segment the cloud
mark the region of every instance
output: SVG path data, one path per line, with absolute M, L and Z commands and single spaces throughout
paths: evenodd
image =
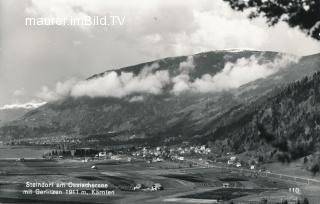
M 57 81 L 65 80 L 72 77 L 85 78 L 97 73 L 107 70 L 120 68 L 160 58 L 194 54 L 200 52 L 230 48 L 248 47 L 257 50 L 271 50 L 303 55 L 312 54 L 320 52 L 320 43 L 307 36 L 297 28 L 291 28 L 282 22 L 274 27 L 268 27 L 262 17 L 251 21 L 247 18 L 245 13 L 233 11 L 226 2 L 219 0 L 151 0 L 133 0 L 129 1 L 107 0 L 5 0 L 1 4 L 1 29 L 1 50 L 0 83 L 0 104 L 5 104 L 14 101 L 12 93 L 20 87 L 25 87 L 25 94 L 19 97 L 19 100 L 30 101 L 40 86 L 53 87 Z M 59 26 L 28 27 L 24 25 L 25 18 L 34 16 L 55 17 L 86 15 L 113 15 L 126 16 L 125 24 L 121 26 L 115 26 L 106 31 L 104 27 L 96 26 L 87 33 L 82 29 Z
M 73 86 L 77 83 L 77 80 L 73 78 L 63 82 L 59 82 L 55 85 L 55 89 L 54 90 L 50 90 L 47 86 L 44 86 L 42 87 L 40 92 L 36 93 L 36 96 L 41 99 L 47 101 L 52 101 L 61 99 L 67 96 L 69 96 Z
M 142 96 L 132 96 L 134 97 L 130 98 L 129 102 L 139 102 L 144 100 L 144 97 Z
M 297 28 L 290 28 L 285 22 L 281 22 L 274 27 L 270 27 L 265 23 L 265 19 L 261 17 L 251 20 L 247 18 L 249 12 L 237 12 L 231 9 L 227 2 L 220 0 L 215 1 L 205 0 L 180 0 L 176 1 L 164 0 L 155 0 L 151 1 L 141 0 L 133 0 L 129 2 L 112 0 L 108 1 L 97 0 L 93 0 L 89 2 L 84 0 L 54 0 L 50 1 L 36 0 L 32 0 L 30 6 L 26 8 L 26 13 L 34 15 L 38 15 L 46 17 L 55 17 L 97 15 L 126 15 L 126 24 L 117 31 L 112 32 L 127 43 L 136 42 L 144 46 L 155 44 L 158 48 L 156 52 L 163 54 L 169 51 L 175 55 L 182 55 L 218 49 L 246 47 L 252 48 L 256 50 L 273 50 L 295 54 L 302 55 L 309 53 L 319 52 L 320 46 L 317 41 L 309 37 Z M 156 54 L 147 47 L 140 47 L 145 52 Z
M 199 26 L 194 32 L 188 33 L 182 33 L 178 34 L 176 45 L 177 52 L 201 52 L 209 50 L 245 47 L 261 49 L 264 41 L 267 40 L 268 34 L 263 26 L 256 25 L 241 14 L 232 12 L 229 7 L 222 2 L 216 1 L 214 5 L 215 10 L 211 11 L 194 11 L 194 23 Z M 219 12 L 217 8 L 219 8 Z
M 177 76 L 173 77 L 172 81 L 173 83 L 172 93 L 178 94 L 182 92 L 186 91 L 190 89 L 189 85 L 189 81 L 190 77 L 189 76 L 190 72 L 194 70 L 195 68 L 193 57 L 194 56 L 189 56 L 186 61 L 180 63 L 179 68 L 180 74 Z
M 46 104 L 46 102 L 42 102 L 33 101 L 26 103 L 19 103 L 4 105 L 0 107 L 0 110 L 4 110 L 17 109 L 35 109 Z
M 177 53 L 187 53 L 187 54 L 207 51 L 210 50 L 218 50 L 232 48 L 251 48 L 255 50 L 268 51 L 276 51 L 300 55 L 307 55 L 307 54 L 319 52 L 320 48 L 320 44 L 314 39 L 308 36 L 297 28 L 290 28 L 285 22 L 281 22 L 272 27 L 268 26 L 262 17 L 252 20 L 248 20 L 246 13 L 236 12 L 232 11 L 228 5 L 221 1 L 214 1 L 212 10 L 208 11 L 198 10 L 193 10 L 193 24 L 197 25 L 197 29 L 192 32 L 181 32 L 176 34 L 175 48 Z
M 158 94 L 162 93 L 163 87 L 169 83 L 170 79 L 168 71 L 152 71 L 160 65 L 155 64 L 146 67 L 137 75 L 130 72 L 123 72 L 120 74 L 118 74 L 114 71 L 106 73 L 104 76 L 91 80 L 84 81 L 77 83 L 72 89 L 70 94 L 74 97 L 88 96 L 91 97 L 114 97 L 119 98 L 130 95 L 130 94 L 139 93 Z
M 20 89 L 15 90 L 12 95 L 15 97 L 18 97 L 23 95 L 25 90 L 24 88 L 20 88 Z
M 71 96 L 76 98 L 85 96 L 92 97 L 110 97 L 121 98 L 132 94 L 141 93 L 154 94 L 158 94 L 162 93 L 163 89 L 166 85 L 170 83 L 170 79 L 168 71 L 164 70 L 160 71 L 154 71 L 160 66 L 156 63 L 153 63 L 152 65 L 144 67 L 139 74 L 135 75 L 134 73 L 130 72 L 121 72 L 119 75 L 117 72 L 113 71 L 105 73 L 104 76 L 88 80 L 78 81 L 74 80 L 69 80 L 65 82 L 60 82 L 56 85 L 54 90 L 51 90 L 47 87 L 42 87 L 42 90 L 36 95 L 41 99 L 49 101 L 58 100 L 63 98 L 67 96 Z
M 187 74 L 194 70 L 195 68 L 193 57 L 194 56 L 188 56 L 186 61 L 180 63 L 179 66 L 179 71 L 183 72 L 181 73 L 185 73 Z
M 173 93 L 177 95 L 183 92 L 185 92 L 191 90 L 191 86 L 190 78 L 188 74 L 181 74 L 173 78 L 173 82 L 174 84 L 172 90 Z
M 205 93 L 214 92 L 219 92 L 237 88 L 245 84 L 250 82 L 261 78 L 265 78 L 277 72 L 281 69 L 287 68 L 289 64 L 294 63 L 298 61 L 297 57 L 290 55 L 284 54 L 277 57 L 274 61 L 266 62 L 259 58 L 253 55 L 249 58 L 242 58 L 238 59 L 234 64 L 230 62 L 226 63 L 222 71 L 214 75 L 205 74 L 201 77 L 191 81 L 188 74 L 183 73 L 173 78 L 174 85 L 172 91 L 176 95 L 186 91 L 193 92 Z
M 192 80 L 190 76 L 195 68 L 194 60 L 191 55 L 184 61 L 180 63 L 178 68 L 179 72 L 177 76 L 170 76 L 168 70 L 156 70 L 160 67 L 158 63 L 154 63 L 149 66 L 144 67 L 138 75 L 131 72 L 122 72 L 118 73 L 114 71 L 106 72 L 103 76 L 86 80 L 78 81 L 73 79 L 57 83 L 52 91 L 48 87 L 44 86 L 37 96 L 43 100 L 50 101 L 58 100 L 70 96 L 75 98 L 85 96 L 93 98 L 96 97 L 110 97 L 121 98 L 135 94 L 151 94 L 155 95 L 162 94 L 166 86 L 172 85 L 172 89 L 168 91 L 176 96 L 184 92 L 199 93 L 210 93 L 226 91 L 237 88 L 245 84 L 261 78 L 265 78 L 283 69 L 287 68 L 290 64 L 298 62 L 299 57 L 287 54 L 280 54 L 272 61 L 268 61 L 262 56 L 257 56 L 253 55 L 248 58 L 241 58 L 234 62 L 227 62 L 222 70 L 215 75 L 205 74 L 200 77 Z M 143 96 L 132 96 L 128 101 L 135 102 L 143 100 Z

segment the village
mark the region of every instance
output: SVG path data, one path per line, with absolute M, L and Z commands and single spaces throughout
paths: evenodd
M 177 199 L 193 199 L 193 196 L 198 196 L 197 192 L 191 189 L 204 189 L 217 191 L 217 196 L 205 193 L 198 195 L 204 198 L 213 196 L 216 203 L 224 203 L 221 201 L 231 199 L 233 192 L 237 194 L 244 191 L 243 195 L 253 195 L 257 192 L 266 191 L 270 188 L 272 190 L 274 185 L 282 187 L 283 184 L 271 184 L 267 190 L 261 187 L 256 190 L 246 184 L 246 182 L 255 182 L 260 180 L 277 178 L 280 175 L 268 169 L 264 162 L 260 161 L 259 156 L 238 154 L 233 152 L 219 152 L 215 149 L 206 145 L 194 145 L 187 143 L 183 143 L 179 145 L 167 146 L 149 146 L 143 145 L 131 147 L 114 148 L 109 146 L 104 148 L 83 147 L 71 148 L 66 144 L 53 146 L 47 152 L 42 155 L 41 163 L 44 162 L 50 164 L 55 163 L 63 168 L 75 168 L 78 166 L 81 171 L 88 172 L 83 176 L 79 176 L 80 173 L 75 174 L 74 177 L 84 179 L 95 179 L 98 177 L 108 180 L 112 187 L 102 190 L 121 192 L 144 193 L 151 197 L 154 192 L 171 192 L 173 189 L 178 190 L 176 187 L 172 188 L 168 181 L 171 180 L 183 182 L 184 188 L 189 189 L 187 198 L 174 198 Z M 289 196 L 285 196 L 280 198 L 271 198 L 276 200 L 283 199 L 291 201 L 288 203 L 297 204 L 298 200 L 294 201 L 294 193 L 289 193 Z M 16 158 L 17 165 L 32 162 L 34 159 L 26 157 Z M 283 179 L 287 182 L 297 179 L 289 176 L 280 176 L 279 179 Z M 145 176 L 143 172 L 149 175 L 149 180 L 136 179 Z M 289 186 L 281 193 L 291 191 Z M 212 175 L 212 177 L 203 177 L 198 175 Z M 116 172 L 110 173 L 112 168 L 116 168 Z M 136 178 L 130 174 L 138 174 L 140 175 Z M 160 176 L 166 179 L 153 179 Z M 304 182 L 308 184 L 309 180 L 300 180 Z M 299 185 L 291 185 L 296 189 Z M 258 196 L 260 200 L 266 196 Z M 134 170 L 139 168 L 139 173 Z
M 189 160 L 197 160 L 198 162 L 203 164 L 218 163 L 240 168 L 240 167 L 244 167 L 249 169 L 254 170 L 259 163 L 257 158 L 253 158 L 249 160 L 245 160 L 240 158 L 236 154 L 229 152 L 224 155 L 217 156 L 212 150 L 204 145 L 197 145 L 193 146 L 175 146 L 171 147 L 167 146 L 160 146 L 154 147 L 140 146 L 133 149 L 127 149 L 99 151 L 99 150 L 91 148 L 78 148 L 73 150 L 69 150 L 55 149 L 48 153 L 42 156 L 47 159 L 62 159 L 69 158 L 78 159 L 83 158 L 83 162 L 108 159 L 113 160 L 126 160 L 130 162 L 134 162 L 136 160 L 140 161 L 143 160 L 147 163 L 152 163 L 165 161 L 179 161 L 181 162 Z
M 186 191 L 186 198 L 179 196 L 164 198 L 170 200 L 170 199 L 179 200 L 184 204 L 184 199 L 193 199 L 198 197 L 208 199 L 212 197 L 211 201 L 214 203 L 222 203 L 235 197 L 232 195 L 253 195 L 254 199 L 283 200 L 290 200 L 292 204 L 298 204 L 292 199 L 297 197 L 301 199 L 300 195 L 294 196 L 296 193 L 289 192 L 299 187 L 299 185 L 287 185 L 286 182 L 291 182 L 291 178 L 287 176 L 277 178 L 278 174 L 267 169 L 262 161 L 261 163 L 258 157 L 247 157 L 231 152 L 219 153 L 218 155 L 215 150 L 205 145 L 197 145 L 183 144 L 172 146 L 139 146 L 128 148 L 113 149 L 109 147 L 100 149 L 96 148 L 84 147 L 71 149 L 66 149 L 62 146 L 58 146 L 43 154 L 42 159 L 35 159 L 27 157 L 21 157 L 16 159 L 12 164 L 19 165 L 27 169 L 30 162 L 34 165 L 46 164 L 34 170 L 48 174 L 47 166 L 57 167 L 66 171 L 69 179 L 73 182 L 84 182 L 88 181 L 103 182 L 110 184 L 110 189 L 100 189 L 104 191 L 115 191 L 116 195 L 121 192 L 126 197 L 128 193 L 153 197 L 155 193 L 174 194 L 174 192 Z M 274 198 L 265 194 L 260 194 L 260 192 L 279 191 L 285 196 Z M 235 203 L 247 203 L 243 200 Z M 56 173 L 53 167 L 52 174 Z M 6 160 L 3 162 L 10 162 L 10 160 Z M 257 187 L 252 189 L 252 185 Z M 5 170 L 4 173 L 9 171 Z

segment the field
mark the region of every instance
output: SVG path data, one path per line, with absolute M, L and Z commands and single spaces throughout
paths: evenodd
M 190 167 L 187 165 L 166 161 L 148 164 L 142 161 L 129 162 L 125 160 L 118 161 L 110 160 L 102 160 L 86 162 L 79 160 L 70 160 L 66 159 L 49 161 L 38 159 L 33 159 L 22 161 L 18 161 L 11 159 L 0 159 L 0 203 L 94 203 L 188 203 L 214 203 L 218 199 L 223 203 L 228 203 L 231 201 L 245 203 L 249 201 L 253 202 L 258 202 L 263 198 L 267 198 L 276 202 L 285 198 L 301 198 L 308 196 L 310 203 L 316 203 L 320 198 L 318 194 L 320 187 L 280 180 L 262 177 L 256 177 L 249 174 L 242 174 L 232 171 L 212 168 Z M 57 195 L 51 194 L 35 195 L 35 188 L 26 187 L 26 182 L 67 183 L 77 183 L 108 184 L 108 188 L 93 188 L 98 191 L 114 191 L 113 195 L 97 194 L 93 194 L 90 188 L 66 187 L 42 187 L 37 189 L 44 190 L 48 189 L 55 190 L 61 190 L 62 194 Z M 146 188 L 150 188 L 155 183 L 160 183 L 164 189 L 159 191 L 143 190 L 132 191 L 132 187 L 141 184 Z M 288 188 L 297 188 L 301 189 L 301 195 L 289 193 Z M 23 190 L 32 189 L 32 194 L 26 194 Z M 230 188 L 222 188 L 223 183 L 228 183 Z M 77 194 L 75 190 L 80 190 L 80 192 L 86 192 L 86 194 Z

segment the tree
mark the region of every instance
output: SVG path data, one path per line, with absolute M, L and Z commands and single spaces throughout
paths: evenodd
M 308 35 L 320 41 L 320 1 L 318 0 L 259 0 L 223 0 L 228 2 L 232 9 L 239 11 L 243 11 L 250 8 L 250 13 L 248 17 L 251 19 L 261 16 L 265 17 L 267 21 L 268 25 L 272 26 L 276 24 L 280 21 L 284 21 L 291 27 L 298 27 Z
M 309 204 L 309 202 L 307 198 L 304 198 L 303 203 L 304 204 Z
M 314 164 L 313 165 L 311 168 L 311 172 L 315 175 L 320 171 L 320 167 L 318 163 Z

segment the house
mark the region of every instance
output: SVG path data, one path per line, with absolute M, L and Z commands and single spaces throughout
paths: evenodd
M 120 160 L 121 158 L 117 155 L 112 155 L 111 158 L 113 160 Z
M 228 165 L 233 165 L 236 161 L 236 157 L 235 156 L 231 156 L 229 160 L 227 162 Z
M 106 157 L 107 153 L 106 155 L 106 152 L 99 152 L 98 156 L 101 157 Z
M 15 161 L 21 161 L 22 162 L 26 160 L 23 158 L 19 158 Z
M 252 170 L 256 169 L 255 168 L 255 165 L 251 165 L 250 168 Z
M 162 159 L 158 157 L 159 158 L 154 158 L 153 157 L 152 162 L 162 162 L 164 160 Z
M 237 162 L 236 164 L 236 168 L 237 166 L 238 168 L 242 166 L 240 162 Z
M 223 183 L 222 186 L 224 188 L 229 188 L 230 186 L 230 184 L 228 183 Z
M 152 185 L 151 188 L 152 191 L 163 190 L 163 188 L 161 184 L 160 183 L 156 183 Z
M 234 156 L 230 157 L 231 162 L 232 161 L 235 161 L 237 159 L 235 158 L 237 157 Z
M 143 186 L 142 184 L 138 184 L 132 188 L 134 189 L 132 190 L 140 190 L 144 187 Z
M 206 155 L 207 154 L 211 153 L 211 149 L 207 148 L 205 150 Z
M 183 161 L 184 159 L 184 157 L 180 156 L 182 157 L 178 157 L 178 161 L 179 160 Z
M 229 165 L 233 165 L 234 163 L 234 161 L 230 160 L 228 160 L 227 163 Z

